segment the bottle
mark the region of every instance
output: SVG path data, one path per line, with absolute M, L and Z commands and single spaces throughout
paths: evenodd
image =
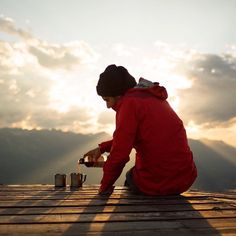
M 78 164 L 81 165 L 79 164 L 83 164 L 87 167 L 103 167 L 105 160 L 106 162 L 107 157 L 103 155 L 101 155 L 97 160 L 96 162 L 92 161 L 89 161 L 89 160 L 88 156 L 85 157 L 78 160 Z

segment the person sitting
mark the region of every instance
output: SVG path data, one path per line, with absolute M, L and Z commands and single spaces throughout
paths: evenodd
M 124 66 L 109 65 L 100 76 L 96 87 L 98 95 L 106 102 L 107 108 L 113 108 L 116 112 L 116 125 L 112 140 L 100 143 L 97 148 L 91 150 L 85 154 L 97 160 L 100 155 L 105 152 L 110 153 L 103 167 L 103 175 L 99 191 L 100 194 L 112 193 L 113 185 L 120 175 L 125 165 L 130 159 L 129 155 L 133 147 L 136 151 L 135 164 L 127 173 L 125 184 L 133 192 L 138 194 L 155 195 L 172 195 L 179 194 L 189 189 L 197 177 L 197 170 L 193 159 L 193 155 L 188 144 L 186 132 L 182 121 L 171 107 L 167 101 L 168 94 L 165 88 L 158 83 L 149 81 L 140 77 L 138 84 L 134 78 Z

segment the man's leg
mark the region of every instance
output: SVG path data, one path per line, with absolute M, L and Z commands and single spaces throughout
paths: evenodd
M 134 167 L 130 169 L 126 174 L 126 179 L 124 185 L 124 186 L 128 187 L 131 192 L 135 194 L 143 194 L 138 188 L 135 184 L 133 180 L 132 173 L 132 171 Z

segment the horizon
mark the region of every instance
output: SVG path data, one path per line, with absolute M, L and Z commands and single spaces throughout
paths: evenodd
M 59 129 L 53 128 L 48 128 L 36 129 L 38 128 L 29 129 L 17 127 L 16 128 L 8 127 L 0 127 L 0 130 L 6 129 L 13 130 L 25 131 L 40 132 L 40 131 L 42 132 L 46 131 L 53 132 L 53 131 L 62 133 L 67 134 L 72 134 L 88 136 L 91 135 L 95 135 L 104 134 L 112 138 L 112 136 L 107 132 L 103 131 L 92 133 L 94 132 L 88 133 L 82 133 L 74 131 L 67 130 L 67 131 Z M 204 143 L 204 141 L 216 142 L 220 142 L 224 144 L 225 145 L 235 148 L 236 148 L 236 146 L 231 145 L 227 143 L 222 140 L 218 139 L 212 139 L 204 138 L 200 139 L 196 138 L 192 138 L 188 137 L 188 140 L 196 141 L 200 141 Z
M 236 90 L 236 33 L 232 22 L 236 22 L 236 16 L 234 12 L 236 1 L 203 1 L 183 0 L 180 5 L 179 1 L 161 0 L 136 1 L 130 0 L 117 3 L 104 0 L 98 2 L 65 0 L 47 2 L 36 0 L 32 2 L 28 0 L 19 1 L 13 0 L 1 0 L 0 5 L 0 69 L 0 127 L 31 129 L 56 129 L 86 134 L 92 133 L 105 132 L 111 135 L 114 129 L 114 123 L 115 112 L 106 109 L 105 105 L 101 98 L 97 96 L 95 87 L 99 76 L 109 64 L 124 65 L 137 81 L 141 76 L 149 80 L 158 82 L 167 89 L 169 96 L 168 101 L 183 121 L 189 138 L 199 140 L 205 139 L 222 141 L 227 144 L 236 147 L 236 112 L 234 95 Z

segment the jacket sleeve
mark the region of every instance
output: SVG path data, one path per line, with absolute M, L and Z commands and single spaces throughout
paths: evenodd
M 101 188 L 100 186 L 101 191 L 105 191 L 111 187 L 115 182 L 120 175 L 125 165 L 129 160 L 129 155 L 133 147 L 137 129 L 138 122 L 137 117 L 136 107 L 133 99 L 129 98 L 123 100 L 119 110 L 116 115 L 116 127 L 115 131 L 113 135 L 113 140 L 111 150 L 107 160 L 103 168 L 103 177 L 101 181 Z
M 112 143 L 113 140 L 108 140 L 110 141 L 103 142 L 99 144 L 98 145 L 100 149 L 101 153 L 108 152 L 110 152 L 111 151 Z

